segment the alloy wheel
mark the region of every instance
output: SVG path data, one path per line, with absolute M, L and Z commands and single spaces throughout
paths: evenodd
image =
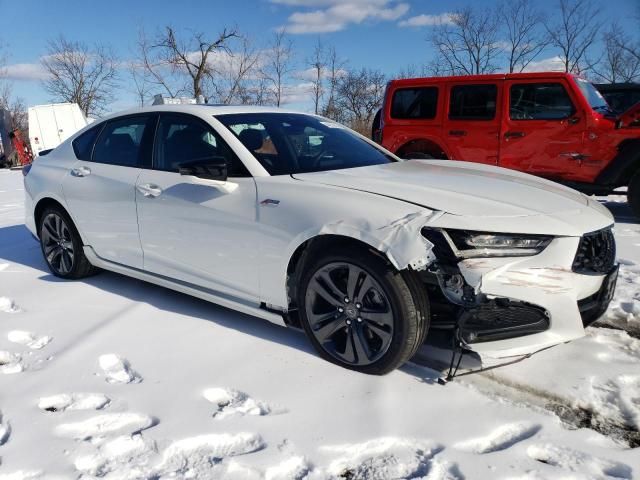
M 354 264 L 343 262 L 334 262 L 323 266 L 312 275 L 307 288 L 305 298 L 305 312 L 312 334 L 325 351 L 338 360 L 347 364 L 358 366 L 370 365 L 380 359 L 388 350 L 392 340 L 394 331 L 394 317 L 389 297 L 379 283 L 369 272 Z
M 59 215 L 55 213 L 49 213 L 44 219 L 42 223 L 41 240 L 45 258 L 50 267 L 58 273 L 62 275 L 68 275 L 73 268 L 75 257 L 71 231 L 63 218 Z

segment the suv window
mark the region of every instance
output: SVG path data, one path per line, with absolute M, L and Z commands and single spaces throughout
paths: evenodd
M 497 86 L 494 84 L 484 84 L 482 85 L 465 85 L 455 86 L 451 89 L 449 111 L 449 119 L 488 120 L 495 119 L 497 95 Z
M 510 87 L 510 118 L 513 120 L 560 120 L 570 117 L 575 111 L 573 104 L 567 92 L 561 83 L 528 83 L 526 84 L 515 84 Z
M 108 121 L 106 125 L 100 134 L 93 151 L 92 162 L 125 166 L 136 167 L 143 165 L 141 144 L 146 127 L 152 117 L 146 116 L 137 116 L 135 117 L 127 117 Z
M 246 177 L 250 175 L 245 166 L 232 150 L 212 128 L 198 118 L 189 115 L 171 114 L 161 115 L 156 135 L 153 165 L 155 169 L 173 172 L 178 172 L 180 165 L 187 162 L 205 159 L 213 157 L 223 157 L 227 163 L 228 177 Z
M 392 98 L 391 113 L 391 118 L 402 119 L 432 119 L 436 116 L 436 112 L 438 97 L 438 87 L 421 87 L 419 88 L 405 88 L 396 90 Z
M 86 161 L 90 161 L 93 148 L 96 139 L 101 130 L 104 126 L 104 124 L 100 124 L 90 129 L 79 136 L 72 142 L 72 146 L 77 159 Z

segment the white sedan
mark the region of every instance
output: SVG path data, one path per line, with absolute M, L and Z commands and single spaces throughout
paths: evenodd
M 359 134 L 325 118 L 269 108 L 174 105 L 145 108 L 110 116 L 85 128 L 25 170 L 27 226 L 40 241 L 48 267 L 55 276 L 75 280 L 104 269 L 155 283 L 284 325 L 303 328 L 321 356 L 341 366 L 367 373 L 384 374 L 405 363 L 416 351 L 431 330 L 463 349 L 494 358 L 522 355 L 585 335 L 583 328 L 604 313 L 613 293 L 617 274 L 611 215 L 605 208 L 580 193 L 545 180 L 501 168 L 456 161 L 403 161 Z

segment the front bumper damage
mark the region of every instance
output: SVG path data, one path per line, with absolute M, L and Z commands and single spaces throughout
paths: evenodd
M 463 259 L 456 256 L 446 238 L 446 233 L 438 229 L 424 229 L 423 234 L 434 246 L 434 254 L 439 259 L 420 274 L 433 300 L 430 336 L 438 337 L 446 342 L 453 341 L 464 349 L 478 354 L 483 365 L 489 365 L 499 360 L 531 354 L 537 351 L 584 336 L 584 328 L 602 315 L 611 300 L 617 275 L 615 253 L 588 271 L 582 270 L 575 264 L 586 237 L 557 237 L 539 254 L 526 257 L 483 258 Z

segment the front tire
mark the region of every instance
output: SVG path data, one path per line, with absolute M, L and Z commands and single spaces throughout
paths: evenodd
M 426 294 L 409 272 L 398 272 L 381 257 L 363 248 L 347 247 L 340 253 L 320 255 L 316 258 L 310 258 L 302 274 L 297 300 L 302 324 L 311 342 L 321 357 L 340 366 L 364 373 L 380 375 L 385 374 L 399 367 L 412 357 L 424 340 L 428 328 L 429 310 Z
M 634 174 L 629 183 L 627 193 L 628 203 L 631 209 L 636 216 L 640 218 L 640 170 Z
M 47 207 L 40 217 L 38 229 L 42 252 L 48 267 L 52 274 L 58 277 L 68 279 L 80 279 L 97 273 L 98 269 L 90 264 L 83 251 L 83 243 L 70 217 L 61 207 Z

